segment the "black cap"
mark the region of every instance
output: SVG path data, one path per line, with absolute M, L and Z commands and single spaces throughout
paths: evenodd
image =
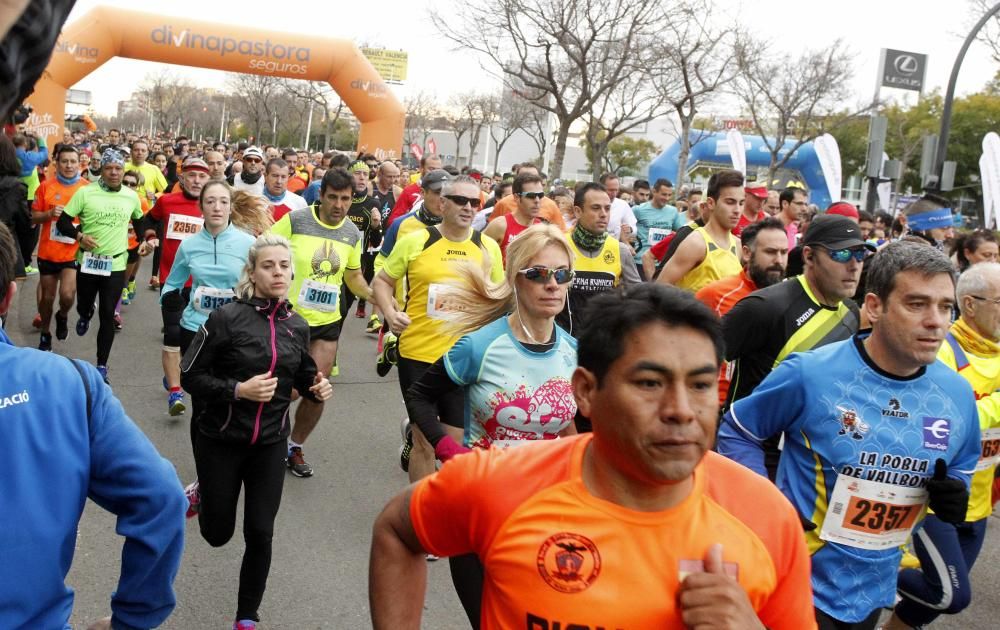
M 445 182 L 449 181 L 453 178 L 448 172 L 442 169 L 435 169 L 425 174 L 421 181 L 421 188 L 427 190 L 431 190 L 435 192 L 439 191 Z
M 816 216 L 810 224 L 801 242 L 803 246 L 811 246 L 818 245 L 831 250 L 837 250 L 864 246 L 872 251 L 877 250 L 873 244 L 865 242 L 861 237 L 861 230 L 856 222 L 844 216 L 824 214 Z

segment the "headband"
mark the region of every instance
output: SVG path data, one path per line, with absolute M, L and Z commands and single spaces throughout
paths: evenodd
M 102 169 L 105 165 L 112 164 L 122 166 L 125 164 L 125 159 L 123 154 L 119 151 L 112 148 L 107 148 L 103 153 L 101 159 L 101 163 Z
M 914 231 L 925 231 L 936 228 L 945 228 L 952 227 L 954 222 L 951 208 L 940 208 L 923 212 L 907 216 L 907 223 L 909 228 Z

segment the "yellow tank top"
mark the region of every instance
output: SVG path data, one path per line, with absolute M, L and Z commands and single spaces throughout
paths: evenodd
M 706 244 L 706 254 L 703 262 L 687 273 L 676 286 L 694 292 L 715 281 L 723 278 L 739 274 L 742 269 L 736 237 L 728 233 L 728 248 L 724 249 L 718 246 L 704 227 L 700 227 L 693 231 L 701 234 Z

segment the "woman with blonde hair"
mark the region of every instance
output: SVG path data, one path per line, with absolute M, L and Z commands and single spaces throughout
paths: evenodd
M 234 226 L 256 237 L 269 231 L 274 222 L 268 201 L 263 196 L 253 194 L 244 190 L 234 190 L 232 196 L 232 222 Z
M 289 427 L 287 416 L 293 390 L 316 403 L 329 399 L 333 388 L 309 355 L 309 328 L 305 320 L 290 309 L 286 297 L 293 273 L 289 241 L 269 233 L 256 239 L 249 250 L 239 283 L 235 289 L 236 299 L 213 310 L 204 321 L 182 361 L 182 385 L 203 402 L 196 416 L 197 430 L 194 447 L 198 481 L 188 487 L 189 516 L 198 513 L 201 536 L 214 548 L 226 544 L 234 534 L 240 491 L 245 490 L 243 533 L 245 548 L 240 575 L 234 630 L 255 630 L 270 567 L 274 524 L 282 494 Z
M 461 338 L 412 385 L 405 400 L 409 416 L 431 444 L 442 462 L 471 449 L 507 448 L 537 440 L 553 439 L 576 432 L 573 422 L 576 410 L 570 379 L 576 366 L 576 340 L 555 324 L 555 316 L 562 311 L 573 276 L 573 254 L 563 234 L 552 225 L 542 224 L 525 229 L 507 248 L 505 281 L 501 284 L 492 283 L 483 269 L 469 265 L 461 269 L 461 277 L 448 288 L 449 310 L 456 311 L 451 323 Z M 473 628 L 478 627 L 483 569 L 474 555 L 449 558 L 453 581 Z M 438 421 L 436 399 L 461 387 L 465 395 L 464 431 L 457 430 Z

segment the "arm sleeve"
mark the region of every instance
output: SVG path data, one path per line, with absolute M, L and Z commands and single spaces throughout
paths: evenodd
M 637 269 L 633 262 L 634 259 L 626 244 L 619 242 L 619 254 L 621 262 L 622 272 L 622 285 L 626 287 L 638 285 L 642 282 Z
M 410 420 L 416 424 L 432 446 L 436 446 L 446 435 L 438 416 L 437 400 L 462 386 L 450 377 L 450 372 L 445 366 L 445 360 L 444 356 L 430 366 L 417 381 L 412 384 L 405 399 L 406 407 Z
M 194 396 L 203 396 L 210 400 L 231 401 L 236 400 L 235 391 L 238 380 L 234 378 L 222 378 L 215 375 L 214 370 L 215 358 L 231 339 L 224 317 L 220 315 L 220 311 L 214 311 L 200 328 L 182 360 L 182 369 L 181 380 L 183 388 Z
M 785 431 L 798 421 L 804 406 L 803 385 L 800 366 L 801 361 L 799 355 L 792 355 L 771 372 L 749 396 L 734 402 L 729 411 L 724 415 L 718 432 L 717 449 L 719 453 L 766 477 L 766 472 L 763 441 Z
M 163 284 L 160 299 L 161 305 L 163 302 L 163 297 L 167 295 L 171 292 L 183 289 L 183 288 L 191 274 L 189 263 L 187 259 L 187 251 L 183 241 L 179 248 L 169 275 Z
M 114 627 L 147 628 L 159 626 L 173 610 L 176 601 L 172 585 L 180 564 L 183 546 L 186 501 L 182 486 L 172 465 L 160 455 L 145 435 L 126 415 L 121 405 L 93 368 L 87 366 L 86 373 L 93 397 L 90 439 L 90 481 L 88 495 L 94 502 L 117 516 L 116 532 L 125 538 L 118 586 L 111 600 Z
M 315 361 L 309 353 L 309 345 L 308 328 L 306 331 L 305 343 L 302 344 L 299 368 L 295 376 L 295 388 L 303 398 L 307 398 L 314 402 L 320 402 L 310 390 L 314 383 L 318 370 Z
M 64 210 L 57 220 L 56 225 L 59 232 L 64 235 L 75 239 L 80 231 L 73 221 L 75 216 L 68 213 Z

